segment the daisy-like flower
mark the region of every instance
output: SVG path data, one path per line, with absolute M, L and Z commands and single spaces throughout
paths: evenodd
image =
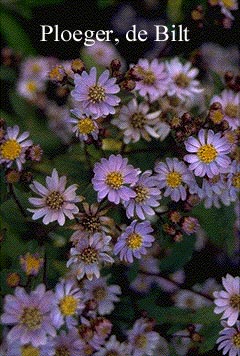
M 24 78 L 20 79 L 17 85 L 17 91 L 19 95 L 28 100 L 33 100 L 33 101 L 37 99 L 37 94 L 41 92 L 45 89 L 45 83 L 40 79 L 29 78 L 27 79 Z
M 116 109 L 113 107 L 118 105 L 121 99 L 115 95 L 113 95 L 120 91 L 120 87 L 116 84 L 116 78 L 109 78 L 109 71 L 107 70 L 103 72 L 97 81 L 97 71 L 95 67 L 91 68 L 89 75 L 85 70 L 81 75 L 75 74 L 74 78 L 75 88 L 71 93 L 74 99 L 78 102 L 80 102 L 83 111 L 86 112 L 86 109 L 90 114 L 95 114 L 99 117 L 103 115 L 114 114 Z
M 45 285 L 41 284 L 33 291 L 28 295 L 24 289 L 24 288 L 17 287 L 15 290 L 15 296 L 9 295 L 5 296 L 4 312 L 1 318 L 2 324 L 16 325 L 8 332 L 7 338 L 10 342 L 19 341 L 22 345 L 31 344 L 34 348 L 47 343 L 47 335 L 54 336 L 56 335 L 56 331 L 52 324 L 50 314 L 55 304 L 55 297 L 52 291 L 46 291 Z
M 114 309 L 114 303 L 112 302 L 117 302 L 120 300 L 118 296 L 116 296 L 121 294 L 121 290 L 119 286 L 117 285 L 112 285 L 108 286 L 107 283 L 107 278 L 105 277 L 101 277 L 97 279 L 96 278 L 91 281 L 85 280 L 84 285 L 84 295 L 86 300 L 95 300 L 97 303 L 97 310 L 99 315 L 106 315 L 111 313 Z
M 19 137 L 19 128 L 16 124 L 15 126 L 7 128 L 6 134 L 3 139 L 0 145 L 0 164 L 6 164 L 7 169 L 15 162 L 20 172 L 22 169 L 22 165 L 26 160 L 26 150 L 32 145 L 32 141 L 26 139 L 30 136 L 28 132 L 22 133 Z
M 68 331 L 69 332 L 63 331 L 61 331 L 60 334 L 53 339 L 51 345 L 44 347 L 43 346 L 43 350 L 44 356 L 48 356 L 49 354 L 49 348 L 54 350 L 54 356 L 85 356 L 84 352 L 83 351 L 84 343 L 79 337 L 77 328 L 73 328 Z
M 52 318 L 54 326 L 58 329 L 66 322 L 66 324 L 69 329 L 76 325 L 77 325 L 77 320 L 74 318 L 84 309 L 85 305 L 83 302 L 83 295 L 79 288 L 76 285 L 75 281 L 71 280 L 64 280 L 56 285 L 55 291 L 56 301 L 57 303 L 56 308 L 53 309 L 52 314 Z
M 108 159 L 102 158 L 100 164 L 98 161 L 94 167 L 94 176 L 92 182 L 94 190 L 98 192 L 98 201 L 100 201 L 107 196 L 108 200 L 116 204 L 119 204 L 121 199 L 124 201 L 128 201 L 131 198 L 135 197 L 136 193 L 130 188 L 125 185 L 127 184 L 131 186 L 136 183 L 139 170 L 134 168 L 132 165 L 128 165 L 128 159 L 124 158 L 120 155 L 111 155 Z
M 211 101 L 211 104 L 215 102 L 219 102 L 222 106 L 224 117 L 224 119 L 228 122 L 231 129 L 233 130 L 237 129 L 240 125 L 240 94 L 238 93 L 234 93 L 233 91 L 229 90 L 225 90 L 218 96 L 214 96 Z
M 108 243 L 111 241 L 111 237 L 104 234 L 98 233 L 94 233 L 90 238 L 86 237 L 81 238 L 76 246 L 70 250 L 71 256 L 67 263 L 67 267 L 71 266 L 75 269 L 76 275 L 79 280 L 83 278 L 85 274 L 89 280 L 92 280 L 95 275 L 97 279 L 100 277 L 100 273 L 99 268 L 102 263 L 113 263 L 114 261 L 112 257 L 108 253 L 112 250 Z
M 24 78 L 31 78 L 41 80 L 47 80 L 49 69 L 50 71 L 50 66 L 49 59 L 45 57 L 28 57 L 22 64 L 20 70 L 21 76 Z
M 215 298 L 214 302 L 216 306 L 214 310 L 215 314 L 219 314 L 223 313 L 221 319 L 227 319 L 227 324 L 232 327 L 236 322 L 238 318 L 240 310 L 240 277 L 234 277 L 229 274 L 227 274 L 225 278 L 222 278 L 222 282 L 225 290 L 217 291 L 213 294 Z
M 187 216 L 189 217 L 184 217 L 184 219 L 182 225 L 183 232 L 187 234 L 188 235 L 190 235 L 194 233 L 199 229 L 200 225 L 198 219 L 193 217 Z
M 128 339 L 130 346 L 132 349 L 132 355 L 135 356 L 141 356 L 145 355 L 150 356 L 154 355 L 154 351 L 156 348 L 160 340 L 160 337 L 158 333 L 154 331 L 149 331 L 149 323 L 143 319 L 138 319 L 135 323 L 133 327 L 133 329 L 128 332 Z
M 167 92 L 167 88 L 169 81 L 169 77 L 166 72 L 164 63 L 159 63 L 157 59 L 154 59 L 151 63 L 146 59 L 140 59 L 137 64 L 137 71 L 139 75 L 142 79 L 136 82 L 135 90 L 137 90 L 142 97 L 146 97 L 148 94 L 150 102 L 152 102 L 163 96 Z
M 119 237 L 117 242 L 114 247 L 114 255 L 120 255 L 120 259 L 130 263 L 134 262 L 133 261 L 133 257 L 140 259 L 141 255 L 145 255 L 147 252 L 146 248 L 151 247 L 153 242 L 155 239 L 151 234 L 153 231 L 149 221 L 146 221 L 139 223 L 135 219 Z
M 183 65 L 177 57 L 167 62 L 166 61 L 166 66 L 168 74 L 171 79 L 170 83 L 168 87 L 168 92 L 167 92 L 169 96 L 175 96 L 181 100 L 191 99 L 197 94 L 201 93 L 203 89 L 199 88 L 200 83 L 195 78 L 198 74 L 198 68 L 191 68 L 191 64 L 192 63 L 188 62 Z
M 37 181 L 32 181 L 34 182 L 30 186 L 33 192 L 41 196 L 41 198 L 29 198 L 29 202 L 33 205 L 37 207 L 36 209 L 29 209 L 27 210 L 33 213 L 32 219 L 35 220 L 44 217 L 42 222 L 46 225 L 54 221 L 58 221 L 59 225 L 63 226 L 65 222 L 65 215 L 70 219 L 74 219 L 74 214 L 78 213 L 79 209 L 75 204 L 81 200 L 76 195 L 77 184 L 74 184 L 65 189 L 66 183 L 66 176 L 59 177 L 56 169 L 53 169 L 52 176 L 46 176 L 46 183 L 47 187 L 45 187 Z
M 174 298 L 175 306 L 179 307 L 179 308 L 195 310 L 203 307 L 212 305 L 212 302 L 208 299 L 189 290 L 180 289 L 175 295 Z
M 214 134 L 212 130 L 201 129 L 198 134 L 198 139 L 193 137 L 189 137 L 185 143 L 186 150 L 191 153 L 184 156 L 184 160 L 190 164 L 189 169 L 193 171 L 196 176 L 202 177 L 206 175 L 210 178 L 212 178 L 220 173 L 224 173 L 226 172 L 231 161 L 227 155 L 231 150 L 231 146 L 228 142 L 226 138 L 221 137 L 221 133 Z
M 31 344 L 21 345 L 19 341 L 11 342 L 12 341 L 9 342 L 6 354 L 2 354 L 8 356 L 54 356 L 54 350 L 52 346 L 52 341 L 49 341 L 49 338 L 47 342 L 45 345 L 37 347 L 32 346 Z M 46 348 L 48 352 L 46 353 Z
M 219 337 L 217 340 L 217 344 L 219 344 L 218 349 L 218 350 L 222 350 L 223 354 L 224 355 L 228 354 L 230 356 L 240 356 L 240 322 L 238 321 L 237 320 L 236 327 L 228 327 L 226 324 L 226 327 L 220 332 Z
M 99 128 L 96 119 L 97 117 L 93 115 L 93 116 L 83 113 L 78 109 L 73 109 L 75 110 L 70 110 L 71 112 L 75 117 L 73 118 L 69 118 L 68 122 L 75 125 L 72 128 L 72 130 L 79 139 L 80 141 L 84 141 L 88 140 L 89 136 L 93 136 L 91 137 L 95 140 L 99 139 L 98 138 Z
M 130 350 L 129 346 L 125 343 L 121 343 L 118 341 L 117 340 L 115 335 L 112 335 L 110 338 L 103 347 L 99 348 L 101 349 L 95 353 L 94 356 L 130 356 Z
M 151 171 L 146 171 L 142 173 L 133 189 L 136 192 L 136 196 L 123 204 L 126 209 L 126 213 L 128 218 L 132 217 L 136 214 L 140 219 L 144 220 L 147 214 L 151 216 L 155 214 L 153 208 L 159 206 L 159 201 L 161 198 L 161 191 L 157 186 L 157 182 L 156 177 L 153 177 Z
M 44 263 L 44 259 L 37 253 L 33 254 L 30 254 L 28 251 L 24 256 L 20 256 L 20 263 L 21 267 L 28 277 L 29 276 L 37 276 Z
M 150 136 L 157 138 L 161 137 L 156 133 L 154 126 L 157 122 L 160 114 L 160 110 L 149 114 L 149 105 L 145 102 L 138 104 L 136 99 L 132 99 L 127 106 L 123 106 L 120 111 L 118 118 L 112 120 L 112 123 L 122 130 L 123 130 L 124 137 L 123 139 L 126 144 L 132 141 L 134 143 L 139 141 L 142 136 L 146 141 L 150 141 Z
M 186 191 L 186 187 L 189 187 L 191 193 L 195 191 L 196 184 L 195 180 L 192 174 L 183 162 L 180 161 L 176 158 L 166 158 L 166 163 L 161 162 L 156 164 L 155 169 L 157 175 L 158 185 L 157 185 L 160 189 L 165 188 L 164 196 L 166 197 L 170 196 L 172 200 L 177 202 L 181 199 L 182 201 L 186 200 L 187 195 Z

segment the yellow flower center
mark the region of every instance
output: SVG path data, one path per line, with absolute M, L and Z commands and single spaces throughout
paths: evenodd
M 187 88 L 189 85 L 191 81 L 191 80 L 186 74 L 182 73 L 178 74 L 175 78 L 175 81 L 176 85 L 182 88 Z
M 232 339 L 233 342 L 236 347 L 236 348 L 240 348 L 240 332 L 239 332 L 235 334 Z
M 60 300 L 59 307 L 60 309 L 62 314 L 65 316 L 70 316 L 75 314 L 76 313 L 77 305 L 78 304 L 77 299 L 70 295 L 64 297 Z
M 61 208 L 64 202 L 64 199 L 62 195 L 57 191 L 53 191 L 47 196 L 46 201 L 47 206 L 51 209 L 58 210 Z
M 222 2 L 225 7 L 230 9 L 234 7 L 235 3 L 235 1 L 233 0 L 222 0 Z
M 30 307 L 28 308 L 24 308 L 23 312 L 20 318 L 20 322 L 30 330 L 36 330 L 40 328 L 42 321 L 43 318 L 41 313 L 39 309 L 35 307 Z
M 31 93 L 32 93 L 36 92 L 37 88 L 36 82 L 34 81 L 29 80 L 26 85 L 26 89 Z
M 224 136 L 225 136 L 225 137 L 228 141 L 230 144 L 234 144 L 237 140 L 237 137 L 235 132 L 231 131 L 227 132 L 226 132 Z
M 215 111 L 211 112 L 211 120 L 212 120 L 214 124 L 219 124 L 221 123 L 224 116 L 221 110 L 213 110 Z
M 88 93 L 89 100 L 93 103 L 99 103 L 105 99 L 105 90 L 102 86 L 98 85 L 94 85 L 90 87 Z
M 141 203 L 145 201 L 148 197 L 149 189 L 145 187 L 140 185 L 138 187 L 137 185 L 134 189 L 136 193 L 135 201 L 138 203 Z
M 80 119 L 77 125 L 80 133 L 82 134 L 86 134 L 87 135 L 94 131 L 95 127 L 92 119 L 88 118 L 85 118 L 81 120 Z
M 103 287 L 98 287 L 94 289 L 93 292 L 94 299 L 99 302 L 100 301 L 104 300 L 106 298 L 107 294 L 107 292 L 105 288 Z
M 217 155 L 218 154 L 216 149 L 215 148 L 212 144 L 207 144 L 200 147 L 197 153 L 198 158 L 203 162 L 206 163 L 210 163 L 216 159 Z
M 79 255 L 80 260 L 87 264 L 89 264 L 94 263 L 98 261 L 98 255 L 96 250 L 91 247 L 86 247 Z
M 40 64 L 34 63 L 32 66 L 32 72 L 36 73 L 36 74 L 40 72 L 41 68 L 39 65 Z
M 180 173 L 173 171 L 168 173 L 166 178 L 166 182 L 169 187 L 174 188 L 179 187 L 177 186 L 181 185 L 182 181 L 182 175 Z
M 86 230 L 91 233 L 100 231 L 101 224 L 100 223 L 99 217 L 95 216 L 87 216 L 82 219 L 81 224 L 84 228 Z
M 127 245 L 129 248 L 134 250 L 140 248 L 142 245 L 142 240 L 143 240 L 141 236 L 142 235 L 140 235 L 136 233 L 133 233 L 129 235 L 127 239 Z
M 39 349 L 36 348 L 30 345 L 26 346 L 22 346 L 21 349 L 21 356 L 40 356 L 40 352 Z
M 154 84 L 154 83 L 156 79 L 155 75 L 152 70 L 143 70 L 143 80 L 144 84 L 150 85 Z
M 240 173 L 236 173 L 232 178 L 232 182 L 233 186 L 239 189 L 240 189 Z
M 237 294 L 233 295 L 230 299 L 230 306 L 235 309 L 238 309 L 239 311 L 240 307 L 240 294 Z
M 147 337 L 144 335 L 138 335 L 135 339 L 135 344 L 138 349 L 144 349 L 146 347 L 147 343 Z
M 228 103 L 226 106 L 224 112 L 225 110 L 225 114 L 231 118 L 236 118 L 237 116 L 238 110 L 238 106 L 231 103 Z
M 21 258 L 21 262 L 24 263 L 25 267 L 25 271 L 27 275 L 29 275 L 35 272 L 37 273 L 41 267 L 42 259 L 28 253 L 23 257 Z
M 141 113 L 134 113 L 130 118 L 131 126 L 136 129 L 142 129 L 146 123 L 147 120 L 145 116 Z
M 57 347 L 55 351 L 55 355 L 53 356 L 71 356 L 70 352 L 68 348 L 64 346 L 59 346 L 61 347 Z
M 106 177 L 105 182 L 110 188 L 117 190 L 121 187 L 124 181 L 123 178 L 122 174 L 119 172 L 116 171 L 108 173 Z
M 2 144 L 0 150 L 2 158 L 9 160 L 13 160 L 19 157 L 22 149 L 20 144 L 14 139 L 9 139 Z

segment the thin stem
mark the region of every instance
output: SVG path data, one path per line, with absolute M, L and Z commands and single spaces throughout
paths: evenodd
M 24 209 L 20 202 L 15 193 L 14 188 L 12 183 L 9 183 L 9 189 L 10 193 L 19 209 L 23 217 L 26 218 L 27 216 L 27 214 Z

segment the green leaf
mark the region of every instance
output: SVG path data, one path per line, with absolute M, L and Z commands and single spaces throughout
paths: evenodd
M 7 81 L 14 82 L 14 81 L 16 78 L 16 74 L 14 70 L 13 69 L 3 65 L 1 65 L 0 68 L 0 79 L 3 80 Z
M 181 22 L 183 18 L 182 7 L 182 1 L 184 0 L 168 0 L 167 7 L 167 13 L 168 17 L 172 23 L 177 23 Z
M 62 0 L 22 0 L 22 3 L 31 7 L 44 6 L 53 5 L 61 3 L 63 4 L 65 2 Z
M 98 6 L 101 8 L 105 8 L 109 6 L 112 6 L 115 2 L 115 0 L 98 0 Z
M 28 36 L 24 30 L 18 22 L 13 16 L 6 12 L 2 11 L 0 19 L 0 30 L 2 35 L 6 41 L 8 46 L 13 48 L 14 50 L 19 51 L 25 55 L 36 54 L 36 52 L 34 49 Z

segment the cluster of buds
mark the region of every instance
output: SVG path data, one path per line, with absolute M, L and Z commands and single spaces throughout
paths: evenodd
M 199 117 L 197 118 L 193 118 L 191 114 L 189 112 L 185 112 L 181 117 L 175 117 L 171 118 L 169 123 L 171 128 L 175 131 L 175 137 L 178 142 L 182 142 L 186 140 L 189 136 L 196 134 L 200 129 L 201 128 L 203 123 L 203 119 Z
M 50 81 L 54 83 L 55 84 L 61 85 L 65 85 L 67 82 L 68 76 L 63 66 L 62 65 L 58 65 L 53 68 L 52 69 L 49 73 L 49 77 Z
M 199 5 L 191 11 L 191 17 L 192 19 L 196 24 L 198 28 L 202 28 L 203 27 L 204 15 L 204 10 L 202 6 L 200 5 Z
M 1 51 L 1 60 L 2 64 L 8 67 L 17 68 L 20 63 L 22 58 L 20 53 L 18 52 L 14 52 L 13 49 L 6 47 L 4 47 Z
M 138 65 L 135 65 L 129 69 L 126 73 L 123 79 L 120 84 L 120 87 L 125 90 L 127 91 L 131 91 L 135 89 L 136 83 L 138 81 L 142 79 L 143 79 L 143 77 L 142 72 L 143 72 L 142 68 Z

